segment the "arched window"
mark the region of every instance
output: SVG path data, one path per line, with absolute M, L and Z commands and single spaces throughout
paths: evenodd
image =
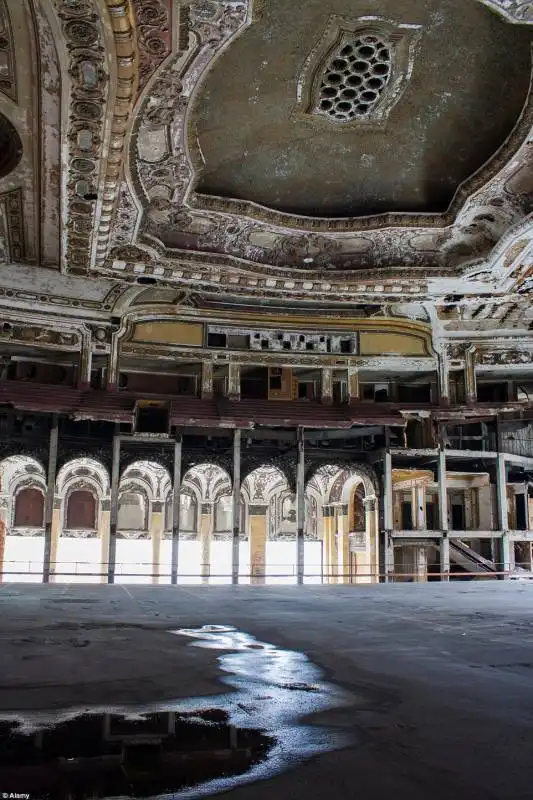
M 232 528 L 232 495 L 224 495 L 219 498 L 215 506 L 215 531 L 220 532 L 230 531 Z
M 117 526 L 119 530 L 129 530 L 144 531 L 147 527 L 147 511 L 146 500 L 143 494 L 139 492 L 125 492 L 119 496 Z
M 94 530 L 97 526 L 96 517 L 96 503 L 95 496 L 89 490 L 76 490 L 69 495 L 67 503 L 66 516 L 66 528 L 70 530 L 75 529 Z
M 16 495 L 15 502 L 14 527 L 42 527 L 44 523 L 44 495 L 38 488 L 24 488 Z

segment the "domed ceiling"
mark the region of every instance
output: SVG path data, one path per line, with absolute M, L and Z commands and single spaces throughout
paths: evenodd
M 151 0 L 161 29 L 170 33 L 155 58 L 143 60 L 140 91 L 133 106 L 124 180 L 120 183 L 110 225 L 103 228 L 108 245 L 96 247 L 93 268 L 211 291 L 266 297 L 322 297 L 332 302 L 383 291 L 385 277 L 392 284 L 387 293 L 450 293 L 449 289 L 492 292 L 505 283 L 527 280 L 527 267 L 514 264 L 529 243 L 523 231 L 533 198 L 533 171 L 529 140 L 533 123 L 531 96 L 533 9 L 527 4 L 505 0 L 406 0 L 400 5 L 393 0 L 302 0 L 297 6 L 289 0 L 196 0 L 178 4 L 178 16 L 164 0 Z
M 21 137 L 15 160 L 4 139 L 6 162 L 11 170 L 0 188 L 0 256 L 7 263 L 48 266 L 71 278 L 91 279 L 96 293 L 100 277 L 125 284 L 141 282 L 184 294 L 198 292 L 206 303 L 222 296 L 244 303 L 288 305 L 402 302 L 460 294 L 476 297 L 526 293 L 533 289 L 533 150 L 532 52 L 533 3 L 519 0 L 277 0 L 28 0 L 33 16 L 21 5 L 0 1 L 0 43 L 5 75 L 0 89 L 1 113 Z M 35 53 L 36 80 L 32 80 L 13 42 L 19 37 L 21 51 Z
M 531 30 L 511 25 L 474 0 L 380 0 L 377 4 L 352 0 L 310 0 L 296 4 L 291 0 L 269 0 L 261 16 L 220 56 L 203 82 L 190 111 L 190 131 L 205 160 L 196 188 L 197 193 L 248 201 L 296 215 L 354 217 L 392 212 L 445 212 L 460 185 L 484 165 L 493 175 L 502 162 L 492 158 L 514 129 L 527 99 L 531 68 Z M 406 64 L 406 88 L 383 125 L 373 124 L 371 104 L 380 88 L 385 98 L 401 75 L 400 40 L 404 31 L 419 33 Z M 329 115 L 297 113 L 297 100 L 303 65 L 309 57 L 308 71 L 322 87 L 318 87 L 325 110 L 332 110 L 334 98 L 340 98 L 340 113 Z M 339 30 L 326 42 L 324 61 L 319 43 L 328 27 Z M 517 142 L 509 141 L 506 150 L 509 158 Z M 393 73 L 387 86 L 388 69 Z

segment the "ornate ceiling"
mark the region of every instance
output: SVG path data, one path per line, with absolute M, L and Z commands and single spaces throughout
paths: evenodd
M 394 0 L 238 0 L 0 0 L 0 259 L 11 275 L 27 276 L 32 265 L 57 271 L 56 291 L 91 303 L 95 292 L 107 300 L 136 282 L 158 283 L 158 290 L 191 292 L 209 302 L 222 296 L 246 303 L 338 303 L 442 300 L 452 295 L 486 305 L 492 296 L 525 308 L 532 288 L 533 112 L 531 97 L 533 4 L 516 0 L 404 0 L 400 12 Z

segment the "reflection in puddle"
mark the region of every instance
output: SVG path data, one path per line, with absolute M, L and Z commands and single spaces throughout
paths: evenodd
M 192 645 L 226 651 L 218 660 L 223 673 L 222 682 L 233 688 L 230 692 L 210 697 L 194 698 L 134 708 L 95 709 L 86 713 L 76 710 L 55 714 L 44 713 L 10 719 L 0 723 L 0 785 L 2 792 L 29 793 L 33 796 L 73 800 L 116 797 L 198 797 L 225 791 L 242 784 L 271 777 L 314 755 L 346 746 L 351 741 L 345 733 L 299 721 L 303 716 L 341 706 L 353 705 L 354 699 L 344 691 L 320 680 L 320 672 L 302 653 L 281 650 L 230 627 L 206 626 L 196 629 L 184 629 L 171 632 L 193 638 Z

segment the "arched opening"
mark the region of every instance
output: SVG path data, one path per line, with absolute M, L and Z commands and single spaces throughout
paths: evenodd
M 117 583 L 149 583 L 170 582 L 170 560 L 167 562 L 162 554 L 167 520 L 166 501 L 171 495 L 170 489 L 171 485 L 170 477 L 167 469 L 157 462 L 145 461 L 137 461 L 130 464 L 124 471 L 119 482 L 115 579 Z
M 44 551 L 44 514 L 46 485 L 44 469 L 35 459 L 27 456 L 8 456 L 0 464 L 0 483 L 4 501 L 7 505 L 4 528 L 0 533 L 0 567 L 3 582 L 40 582 L 42 578 Z
M 66 530 L 73 530 L 94 531 L 97 527 L 97 520 L 96 499 L 92 492 L 84 489 L 80 489 L 71 492 L 68 497 L 66 508 Z
M 378 567 L 378 514 L 376 498 L 376 487 L 366 467 L 347 467 L 333 464 L 320 467 L 311 478 L 306 489 L 307 495 L 313 497 L 316 503 L 310 515 L 316 518 L 316 537 L 322 544 L 323 577 L 330 583 L 368 583 L 377 581 Z
M 107 570 L 105 549 L 108 543 L 101 539 L 100 527 L 102 511 L 102 499 L 109 497 L 109 475 L 103 464 L 93 458 L 81 457 L 69 461 L 60 468 L 57 475 L 52 524 L 52 545 L 51 552 L 52 580 L 73 583 L 77 582 L 97 583 L 103 581 Z
M 44 525 L 44 495 L 42 489 L 31 487 L 27 487 L 19 491 L 15 497 L 14 527 L 19 528 L 42 528 Z
M 277 467 L 265 465 L 257 468 L 246 476 L 242 483 L 241 498 L 245 508 L 245 522 L 244 533 L 248 541 L 247 564 L 251 584 L 274 583 L 294 583 L 296 579 L 296 522 L 295 495 L 291 492 L 286 476 Z
M 230 533 L 232 526 L 231 517 L 228 517 L 228 503 L 223 498 L 229 498 L 229 511 L 231 515 L 231 482 L 228 473 L 216 464 L 205 463 L 193 466 L 183 475 L 180 497 L 180 537 L 178 561 L 180 582 L 193 583 L 231 583 L 231 569 L 232 563 Z
M 122 492 L 119 496 L 118 501 L 117 530 L 121 532 L 132 531 L 142 534 L 146 532 L 148 527 L 148 509 L 147 498 L 143 492 L 130 490 Z

